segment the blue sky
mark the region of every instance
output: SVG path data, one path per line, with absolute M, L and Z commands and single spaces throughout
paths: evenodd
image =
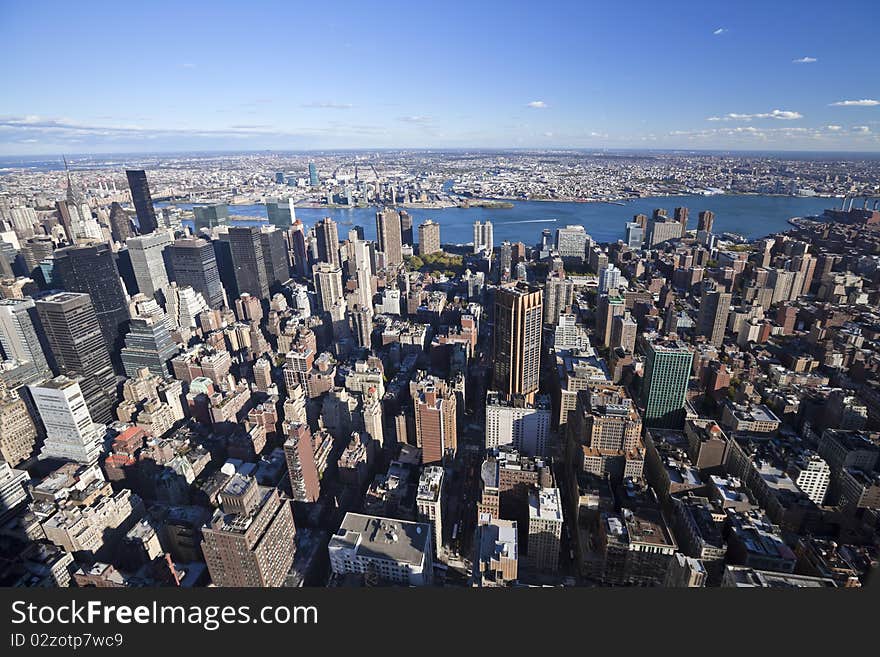
M 493 147 L 651 148 L 880 151 L 880 51 L 876 39 L 880 5 L 876 0 L 645 2 L 472 1 L 249 2 L 23 2 L 0 0 L 0 154 L 22 154 L 200 150 Z

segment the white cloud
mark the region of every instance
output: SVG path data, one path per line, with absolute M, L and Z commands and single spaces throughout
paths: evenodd
M 805 56 L 794 60 L 793 59 L 793 63 L 800 64 L 805 64 L 814 63 L 818 61 L 818 59 L 813 57 Z
M 793 120 L 803 118 L 802 114 L 795 111 L 775 109 L 769 112 L 749 114 L 737 113 L 729 113 L 723 116 L 714 116 L 706 118 L 709 121 L 750 121 L 754 119 L 766 119 Z
M 403 116 L 398 118 L 399 121 L 409 123 L 419 124 L 423 124 L 431 122 L 431 117 L 423 115 L 412 115 L 408 116 Z
M 842 130 L 842 126 L 838 125 L 831 124 L 824 127 L 829 131 L 836 132 Z
M 713 31 L 713 35 L 717 36 L 723 34 L 727 32 L 727 28 L 720 27 Z
M 349 103 L 321 102 L 311 102 L 300 105 L 305 108 L 330 109 L 350 109 L 354 106 Z
M 870 127 L 865 125 L 858 126 L 853 126 L 851 131 L 861 134 L 867 134 L 871 132 Z
M 543 109 L 548 107 L 547 103 L 542 100 L 536 100 L 528 103 L 527 107 L 535 109 Z
M 293 133 L 263 124 L 236 124 L 227 126 L 207 128 L 156 127 L 152 128 L 135 125 L 86 123 L 65 118 L 51 118 L 32 115 L 19 116 L 0 116 L 0 144 L 11 141 L 36 140 L 40 143 L 76 143 L 86 139 L 103 143 L 137 142 L 143 140 L 194 138 L 211 139 L 298 138 L 327 135 L 369 135 L 384 134 L 377 126 L 352 125 L 329 121 L 320 128 L 303 128 Z
M 860 100 L 847 100 L 839 101 L 832 103 L 831 102 L 831 106 L 875 106 L 880 105 L 880 101 L 872 99 L 862 99 Z

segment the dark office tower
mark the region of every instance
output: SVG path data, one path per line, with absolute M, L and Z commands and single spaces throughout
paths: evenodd
M 136 317 L 132 318 L 130 324 L 130 331 L 125 338 L 125 346 L 122 350 L 121 357 L 125 372 L 129 378 L 136 378 L 139 370 L 145 367 L 158 376 L 168 376 L 169 372 L 168 363 L 179 351 L 178 344 L 172 339 L 169 318 L 164 314 L 160 316 Z
M 712 232 L 714 220 L 714 212 L 707 210 L 700 212 L 698 216 L 698 231 L 704 231 L 708 233 Z
M 211 205 L 193 206 L 194 220 L 194 226 L 196 233 L 203 228 L 212 228 L 219 225 L 227 223 L 229 215 L 227 204 L 209 204 Z
M 532 396 L 539 388 L 542 320 L 542 290 L 519 283 L 514 287 L 505 287 L 497 289 L 494 308 L 495 320 L 493 385 L 495 389 L 509 396 L 516 395 Z
M 301 221 L 297 219 L 288 231 L 290 243 L 289 247 L 292 253 L 292 260 L 295 273 L 298 278 L 303 278 L 308 277 L 311 270 L 306 243 L 305 228 Z
M 169 256 L 169 264 L 171 271 L 171 279 L 177 282 L 179 287 L 191 286 L 196 292 L 201 293 L 208 305 L 212 308 L 221 308 L 224 304 L 224 294 L 213 244 L 201 238 L 188 238 L 175 241 L 166 251 Z
M 134 266 L 131 257 L 131 253 L 128 248 L 122 248 L 114 253 L 114 260 L 125 288 L 130 298 L 141 291 L 138 285 L 137 278 L 134 271 Z
M 143 170 L 127 170 L 126 173 L 131 193 L 132 200 L 136 210 L 139 228 L 139 233 L 143 235 L 155 231 L 158 227 L 158 223 L 153 205 L 145 171 Z
M 285 432 L 288 437 L 283 446 L 287 465 L 293 500 L 300 502 L 315 502 L 320 497 L 320 478 L 315 461 L 315 457 L 312 436 L 307 424 L 291 424 L 284 422 Z
M 730 293 L 714 290 L 704 292 L 699 305 L 696 327 L 696 334 L 706 337 L 709 343 L 716 346 L 722 346 L 732 297 Z
M 390 208 L 376 213 L 377 231 L 377 246 L 379 251 L 384 253 L 385 267 L 389 269 L 394 268 L 403 263 L 402 252 L 401 227 L 400 214 L 395 210 Z
M 339 245 L 337 225 L 330 217 L 326 217 L 315 223 L 315 231 L 317 243 L 318 260 L 333 265 L 337 267 L 341 266 L 339 251 Z
M 49 347 L 53 368 L 59 373 L 72 378 L 78 378 L 87 408 L 95 422 L 107 423 L 113 420 L 113 413 L 116 402 L 116 380 L 106 342 L 89 294 L 66 292 L 58 292 L 36 300 L 35 304 L 41 327 Z
M 668 214 L 666 209 L 662 208 L 655 208 L 652 213 L 652 218 L 656 221 L 661 220 L 659 221 L 664 221 L 668 218 Z
M 686 207 L 676 207 L 674 210 L 674 220 L 681 225 L 681 237 L 684 237 L 686 233 L 689 214 L 689 209 Z
M 72 292 L 79 292 L 89 294 L 112 358 L 117 359 L 129 317 L 127 300 L 113 254 L 107 243 L 87 246 L 68 247 L 55 252 L 54 263 L 54 277 L 61 282 L 63 289 Z M 120 366 L 121 361 L 115 361 Z
M 237 289 L 237 297 L 246 292 L 261 299 L 267 298 L 269 293 L 265 267 L 265 260 L 262 247 L 259 227 L 233 227 L 229 229 L 228 237 Z
M 109 220 L 112 239 L 117 242 L 123 243 L 130 237 L 134 235 L 131 219 L 127 211 L 118 203 L 112 203 L 109 215 Z
M 212 240 L 211 243 L 215 254 L 216 262 L 219 273 L 221 283 L 226 293 L 226 298 L 230 300 L 238 298 L 240 294 L 235 274 L 235 267 L 233 262 L 231 246 L 228 234 L 226 235 L 221 235 L 219 239 Z
M 311 187 L 317 187 L 319 184 L 319 179 L 316 166 L 313 162 L 309 162 L 308 166 L 309 174 L 309 183 Z
M 414 242 L 413 223 L 412 216 L 408 214 L 404 209 L 399 213 L 401 225 L 401 233 L 402 243 L 405 245 L 414 246 Z
M 254 478 L 235 473 L 228 481 L 219 496 L 221 507 L 217 509 L 207 527 L 202 530 L 202 548 L 205 560 L 214 585 L 224 587 L 278 587 L 283 584 L 293 562 L 296 550 L 294 536 L 296 532 L 289 499 L 282 498 L 276 489 L 259 486 Z
M 290 277 L 287 261 L 287 249 L 283 231 L 273 227 L 262 227 L 260 234 L 261 247 L 263 253 L 265 270 L 268 288 L 273 292 L 278 290 L 280 286 L 288 282 Z

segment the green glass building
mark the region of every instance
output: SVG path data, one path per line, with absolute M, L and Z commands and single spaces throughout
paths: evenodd
M 693 361 L 693 355 L 689 347 L 681 340 L 652 340 L 645 338 L 643 342 L 646 359 L 642 391 L 642 404 L 645 410 L 644 419 L 645 426 L 675 429 L 680 429 L 684 426 L 686 393 Z

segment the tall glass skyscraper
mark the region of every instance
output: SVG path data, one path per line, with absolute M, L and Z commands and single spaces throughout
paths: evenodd
M 196 231 L 206 228 L 210 228 L 227 223 L 229 215 L 227 204 L 211 204 L 209 205 L 198 205 L 193 207 L 194 217 L 194 227 Z
M 646 426 L 674 429 L 681 429 L 684 423 L 686 394 L 693 361 L 693 353 L 685 343 L 676 339 L 652 339 L 645 337 L 643 342 L 646 359 L 642 393 L 642 400 L 645 410 L 644 418 Z
M 75 379 L 79 382 L 89 413 L 96 422 L 106 423 L 112 421 L 116 397 L 116 380 L 106 342 L 89 295 L 81 293 L 60 292 L 37 299 L 35 303 L 42 330 L 48 343 L 56 372 Z
M 179 348 L 172 338 L 170 323 L 167 316 L 163 315 L 131 318 L 131 329 L 125 339 L 125 346 L 122 350 L 121 356 L 126 375 L 131 378 L 136 378 L 139 369 L 147 368 L 153 373 L 159 376 L 169 376 L 168 361 L 178 353 Z
M 136 210 L 139 227 L 139 231 L 142 235 L 150 233 L 157 229 L 158 224 L 145 171 L 143 170 L 126 170 L 126 174 L 131 192 L 132 200 Z
M 62 288 L 70 292 L 84 293 L 89 295 L 110 353 L 114 358 L 118 355 L 129 318 L 127 298 L 113 254 L 107 244 L 97 244 L 90 246 L 79 246 L 60 249 L 55 252 L 53 276 L 61 280 Z M 122 363 L 115 361 L 118 366 Z
M 224 294 L 214 248 L 210 242 L 199 238 L 178 239 L 168 247 L 169 257 L 169 265 L 172 272 L 172 278 L 181 287 L 189 286 L 201 294 L 211 308 L 221 308 L 224 304 Z

